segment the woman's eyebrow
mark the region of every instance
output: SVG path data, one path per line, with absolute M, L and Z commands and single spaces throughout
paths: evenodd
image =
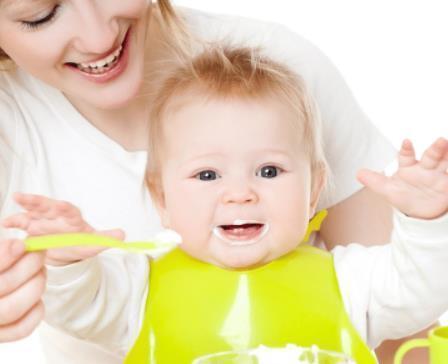
M 12 5 L 19 3 L 20 3 L 24 0 L 0 0 L 0 8 L 4 8 L 9 6 Z
M 6 8 L 12 6 L 19 6 L 23 5 L 24 0 L 0 0 L 0 8 Z
M 49 1 L 47 0 L 0 0 L 0 8 L 15 7 L 16 7 L 20 10 L 22 8 L 27 5 L 34 4 L 45 3 Z

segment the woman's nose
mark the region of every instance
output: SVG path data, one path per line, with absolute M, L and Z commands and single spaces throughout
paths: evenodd
M 74 44 L 77 50 L 86 54 L 105 55 L 115 49 L 113 48 L 118 46 L 117 42 L 123 40 L 118 38 L 120 37 L 118 25 L 114 19 L 108 19 L 107 12 L 103 11 L 92 2 L 88 1 L 85 6 L 78 8 L 78 25 L 76 29 Z

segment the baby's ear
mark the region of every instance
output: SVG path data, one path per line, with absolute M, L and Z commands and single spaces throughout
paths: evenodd
M 161 182 L 159 178 L 153 178 L 151 175 L 147 174 L 146 181 L 147 186 L 153 203 L 156 208 L 164 228 L 170 228 L 169 216 L 166 208 L 165 197 L 163 189 Z
M 310 200 L 310 216 L 314 216 L 316 212 L 316 208 L 320 198 L 322 192 L 326 184 L 327 180 L 327 171 L 325 165 L 323 165 L 315 168 L 315 169 L 312 173 L 311 197 Z

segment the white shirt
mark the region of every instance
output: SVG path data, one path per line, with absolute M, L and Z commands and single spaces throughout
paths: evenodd
M 427 327 L 438 319 L 448 307 L 448 280 L 439 278 L 448 275 L 448 214 L 438 219 L 428 221 L 410 218 L 398 212 L 394 215 L 394 227 L 391 244 L 373 247 L 351 244 L 346 247 L 338 247 L 333 250 L 335 268 L 343 301 L 352 323 L 364 340 L 373 348 L 386 339 L 394 339 L 410 335 Z M 145 256 L 135 256 L 124 254 L 118 258 L 116 254 L 109 254 L 100 259 L 94 258 L 66 267 L 50 267 L 48 274 L 48 287 L 45 299 L 49 322 L 81 338 L 89 339 L 123 356 L 131 347 L 139 332 L 142 322 L 148 288 L 148 261 Z
M 70 201 L 83 211 L 85 219 L 98 229 L 124 228 L 128 240 L 144 240 L 160 229 L 160 222 L 143 183 L 146 156 L 146 152 L 129 152 L 103 134 L 82 117 L 60 92 L 19 70 L 15 72 L 0 72 L 0 161 L 0 197 L 2 201 L 0 218 L 16 213 L 19 209 L 12 202 L 10 196 L 15 191 L 43 194 L 53 198 Z M 195 33 L 208 39 L 220 40 L 225 39 L 235 43 L 253 46 L 261 45 L 268 56 L 286 64 L 300 74 L 308 85 L 321 111 L 326 153 L 334 179 L 335 189 L 323 196 L 321 207 L 330 206 L 346 198 L 362 187 L 355 179 L 356 170 L 363 167 L 381 171 L 395 157 L 395 151 L 359 108 L 350 91 L 338 72 L 325 56 L 309 42 L 279 25 L 241 18 L 206 14 L 190 10 L 184 10 L 185 18 Z M 121 361 L 80 343 L 67 336 L 50 333 L 44 343 L 52 343 L 45 347 L 53 363 L 112 363 Z M 122 257 L 121 264 L 136 258 Z M 51 332 L 50 328 L 44 328 L 46 333 Z

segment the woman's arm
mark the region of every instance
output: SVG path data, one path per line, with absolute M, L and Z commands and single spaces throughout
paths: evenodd
M 392 229 L 392 209 L 388 203 L 382 198 L 367 188 L 363 188 L 348 198 L 328 209 L 329 214 L 324 221 L 320 232 L 329 250 L 339 244 L 347 244 L 354 241 L 367 245 L 373 245 L 388 242 Z M 380 364 L 392 364 L 394 353 L 403 342 L 415 337 L 427 337 L 427 330 L 424 330 L 408 338 L 384 342 L 376 351 Z M 406 357 L 404 364 L 429 364 L 428 351 L 420 349 L 411 351 Z
M 392 209 L 385 199 L 366 188 L 363 188 L 348 198 L 333 206 L 328 209 L 329 214 L 324 221 L 321 228 L 320 233 L 327 246 L 328 250 L 332 249 L 337 245 L 346 245 L 350 243 L 355 242 L 367 245 L 383 244 L 389 241 L 392 228 Z

